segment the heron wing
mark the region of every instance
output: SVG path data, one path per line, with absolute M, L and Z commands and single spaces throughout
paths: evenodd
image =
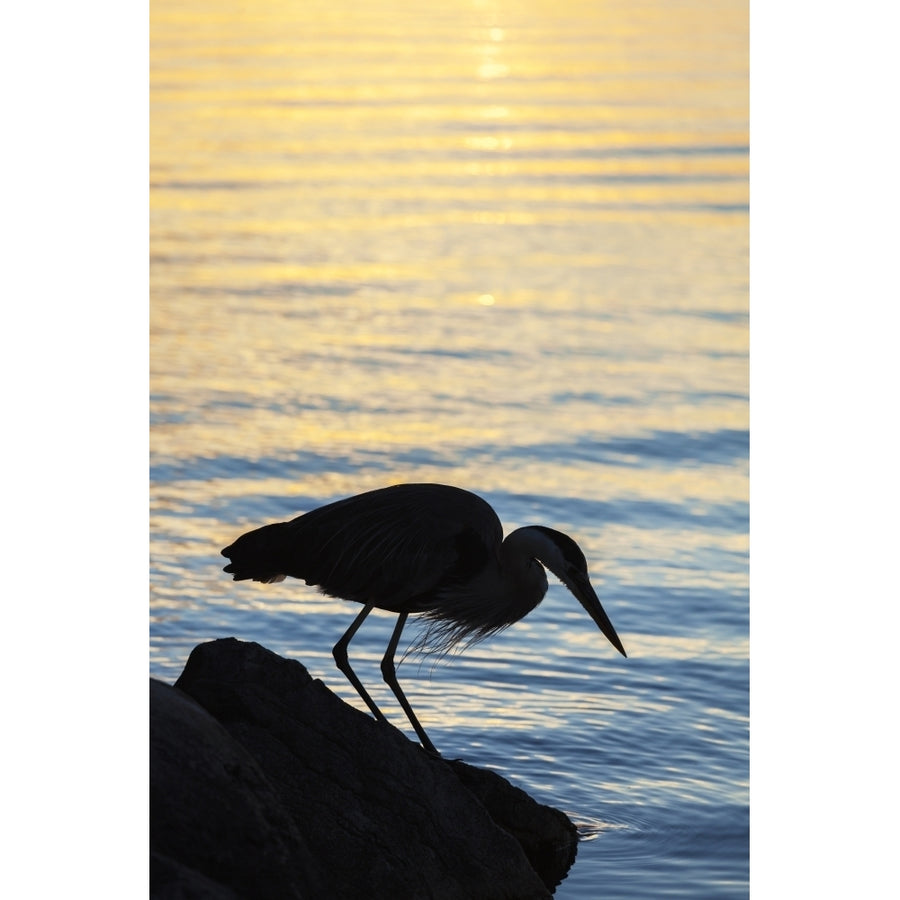
M 325 593 L 399 612 L 413 612 L 427 607 L 427 598 L 446 583 L 463 581 L 480 571 L 497 553 L 502 540 L 502 526 L 492 507 L 476 495 L 455 487 L 432 484 L 405 484 L 368 492 L 321 507 L 287 523 L 286 573 L 319 586 Z

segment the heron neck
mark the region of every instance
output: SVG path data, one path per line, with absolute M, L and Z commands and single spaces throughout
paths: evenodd
M 528 611 L 532 609 L 543 599 L 548 587 L 546 572 L 538 556 L 547 540 L 537 529 L 521 528 L 508 535 L 501 546 L 500 563 L 504 585 L 510 592 L 515 594 L 523 604 L 526 597 L 531 604 Z

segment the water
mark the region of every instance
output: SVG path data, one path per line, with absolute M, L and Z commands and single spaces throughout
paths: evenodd
M 399 674 L 425 727 L 442 752 L 498 771 L 578 823 L 584 840 L 558 898 L 746 897 L 748 892 L 748 644 L 747 9 L 742 3 L 445 3 L 432 10 L 420 4 L 157 2 L 151 20 L 151 675 L 172 683 L 197 642 L 233 635 L 300 660 L 350 703 L 362 704 L 334 667 L 329 651 L 358 609 L 294 582 L 267 586 L 230 582 L 218 550 L 247 528 L 287 518 L 342 496 L 400 481 L 436 481 L 471 488 L 492 502 L 507 530 L 532 522 L 573 534 L 586 553 L 595 585 L 630 657 L 619 657 L 565 589 L 555 584 L 531 616 L 499 636 L 436 665 L 408 657 Z M 404 722 L 377 670 L 393 619 L 374 613 L 350 648 L 358 671 L 398 727 Z

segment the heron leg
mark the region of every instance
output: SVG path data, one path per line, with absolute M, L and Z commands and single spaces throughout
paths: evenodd
M 408 613 L 401 613 L 398 619 L 387 649 L 381 663 L 381 668 L 384 680 L 389 686 L 403 709 L 414 729 L 424 749 L 440 757 L 440 755 L 420 724 L 398 682 L 396 675 L 396 668 L 394 662 L 394 657 L 402 631 L 408 617 Z
M 370 604 L 365 606 L 347 630 L 334 647 L 332 653 L 337 666 L 352 684 L 371 711 L 378 720 L 386 722 L 386 718 L 376 705 L 362 684 L 350 665 L 348 655 L 348 645 L 365 619 L 374 607 Z

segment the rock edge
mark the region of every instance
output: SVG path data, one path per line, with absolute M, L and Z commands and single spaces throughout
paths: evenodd
M 258 645 L 229 638 L 196 646 L 174 688 L 151 678 L 150 780 L 151 898 L 182 898 L 273 898 L 434 898 L 440 900 L 526 900 L 548 897 L 574 861 L 577 839 L 575 828 L 563 812 L 541 805 L 494 772 L 432 756 L 395 729 L 344 703 L 296 661 L 284 659 Z

